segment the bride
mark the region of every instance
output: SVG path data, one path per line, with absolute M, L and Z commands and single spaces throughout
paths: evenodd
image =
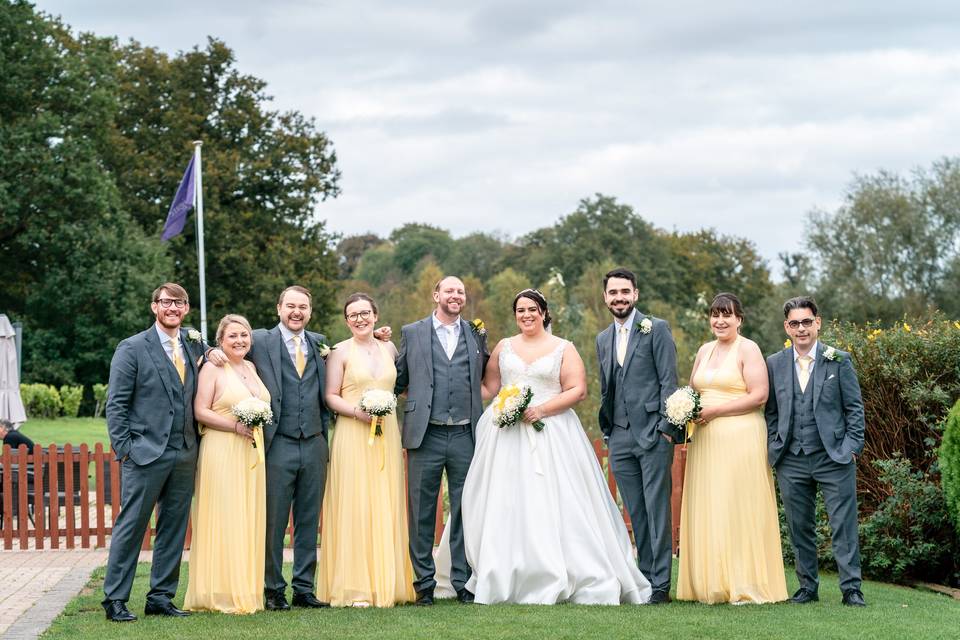
M 478 603 L 553 604 L 563 602 L 594 604 L 647 603 L 651 592 L 649 584 L 637 567 L 623 519 L 609 491 L 593 450 L 572 407 L 587 396 L 584 364 L 573 344 L 549 334 L 550 317 L 544 296 L 534 289 L 525 289 L 512 302 L 520 334 L 500 341 L 491 355 L 484 378 L 484 400 L 492 398 L 503 385 L 529 386 L 534 394 L 521 423 L 500 429 L 493 422 L 489 407 L 478 422 L 476 449 L 463 491 L 462 507 L 466 557 L 474 572 L 467 585 Z M 449 550 L 446 530 L 438 552 L 438 579 L 449 570 Z M 546 427 L 538 433 L 530 424 L 540 419 Z

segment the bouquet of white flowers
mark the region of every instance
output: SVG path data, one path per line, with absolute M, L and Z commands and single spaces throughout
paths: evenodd
M 665 403 L 665 411 L 668 422 L 676 426 L 685 426 L 686 439 L 693 437 L 694 425 L 693 421 L 698 418 L 701 411 L 700 394 L 689 385 L 678 389 L 668 397 Z
M 256 397 L 251 396 L 239 402 L 232 407 L 232 412 L 239 422 L 251 429 L 256 430 L 261 430 L 268 423 L 272 421 L 273 416 L 270 404 Z M 252 446 L 257 447 L 255 439 Z
M 395 411 L 397 404 L 397 399 L 395 395 L 389 391 L 377 389 L 369 389 L 363 393 L 359 404 L 360 409 L 372 416 L 368 444 L 372 447 L 375 436 L 382 436 L 382 427 L 383 417 Z
M 502 388 L 493 401 L 493 418 L 496 425 L 501 428 L 513 425 L 522 421 L 523 415 L 533 398 L 533 391 L 527 386 L 508 385 Z M 545 425 L 540 419 L 531 424 L 536 431 L 542 431 Z

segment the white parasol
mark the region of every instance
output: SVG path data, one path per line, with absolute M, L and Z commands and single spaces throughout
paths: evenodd
M 0 313 L 0 417 L 8 420 L 15 425 L 25 422 L 27 418 L 20 393 L 18 368 L 14 329 L 6 315 Z

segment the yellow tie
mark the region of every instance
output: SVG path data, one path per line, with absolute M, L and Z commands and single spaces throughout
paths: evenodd
M 622 367 L 624 363 L 626 354 L 629 335 L 629 329 L 625 323 L 619 327 L 620 338 L 617 345 L 617 360 L 620 366 Z
M 305 369 L 305 358 L 300 346 L 301 344 L 301 336 L 293 336 L 293 339 L 295 347 L 295 364 L 298 374 L 301 378 Z
M 798 358 L 800 369 L 798 376 L 798 381 L 801 389 L 804 393 L 809 380 L 809 366 L 813 359 L 810 355 L 805 355 Z
M 185 365 L 181 354 L 179 338 L 172 338 L 172 343 L 173 363 L 177 371 L 182 385 L 185 381 Z

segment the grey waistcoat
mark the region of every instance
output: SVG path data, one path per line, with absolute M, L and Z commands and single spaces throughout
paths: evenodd
M 805 392 L 801 391 L 796 373 L 794 370 L 793 385 L 792 412 L 789 445 L 789 451 L 795 455 L 802 453 L 808 454 L 823 450 L 824 448 L 815 419 L 813 403 L 813 373 L 812 371 Z
M 308 359 L 302 379 L 298 376 L 296 368 L 285 349 L 281 356 L 281 378 L 282 392 L 277 432 L 291 438 L 309 438 L 322 432 L 319 380 L 315 363 Z M 311 356 L 316 357 L 315 353 Z
M 174 413 L 167 448 L 178 450 L 185 448 L 189 449 L 196 446 L 196 431 L 194 426 L 193 409 L 193 402 L 184 400 L 188 398 L 193 399 L 195 380 L 190 364 L 185 364 L 186 375 L 183 385 L 176 384 L 172 385 L 174 398 Z M 171 361 L 170 368 L 174 369 L 173 380 L 179 383 L 179 378 Z
M 613 386 L 611 390 L 613 394 L 613 405 L 614 409 L 613 420 L 614 426 L 624 429 L 629 428 L 629 416 L 626 404 L 626 394 L 617 392 L 622 388 L 624 376 L 624 370 L 615 359 L 614 364 L 614 374 L 612 378 Z
M 432 333 L 432 358 L 434 374 L 434 382 L 431 406 L 430 422 L 445 424 L 469 424 L 471 420 L 471 397 L 469 359 L 465 335 L 461 329 L 454 355 L 449 360 L 435 330 Z

